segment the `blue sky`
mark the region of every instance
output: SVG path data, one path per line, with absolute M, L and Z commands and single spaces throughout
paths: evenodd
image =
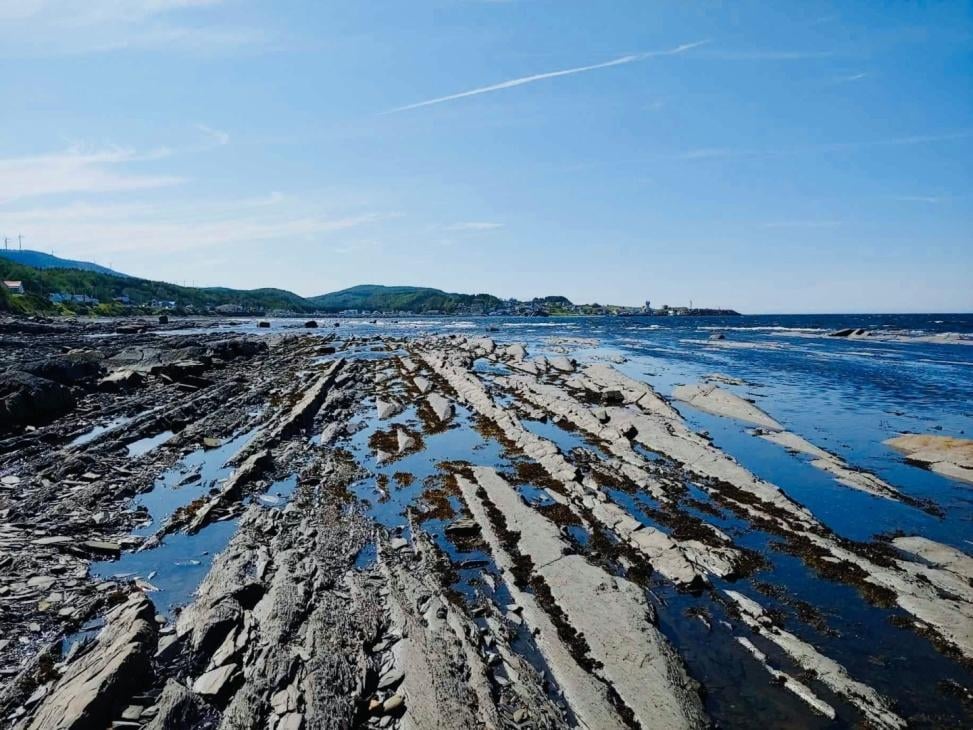
M 0 6 L 0 235 L 24 235 L 24 246 L 97 261 L 136 275 L 200 285 L 280 286 L 309 296 L 359 283 L 412 284 L 521 297 L 561 293 L 576 301 L 731 306 L 746 312 L 973 311 L 973 4 L 966 2 L 651 2 L 647 0 L 414 0 L 409 2 L 260 0 L 5 0 Z

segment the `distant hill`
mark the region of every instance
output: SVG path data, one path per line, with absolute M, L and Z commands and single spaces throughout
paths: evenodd
M 273 308 L 283 310 L 290 309 L 297 312 L 306 311 L 314 309 L 313 304 L 306 299 L 290 291 L 274 288 L 261 288 L 250 290 L 239 290 L 223 287 L 208 287 L 194 290 L 203 293 L 208 296 L 213 296 L 230 300 L 231 302 L 242 295 L 249 298 L 258 298 L 268 302 L 273 302 Z
M 84 295 L 98 300 L 97 313 L 111 313 L 129 306 L 139 307 L 161 302 L 176 302 L 178 307 L 203 312 L 217 307 L 230 306 L 256 314 L 276 310 L 300 313 L 319 312 L 337 312 L 349 309 L 368 311 L 400 311 L 414 313 L 437 312 L 489 312 L 502 304 L 498 298 L 485 294 L 475 295 L 448 293 L 437 289 L 405 286 L 392 287 L 364 285 L 307 299 L 289 291 L 271 288 L 239 290 L 222 287 L 194 288 L 126 276 L 93 264 L 69 261 L 35 251 L 6 252 L 0 258 L 0 278 L 23 281 L 26 297 L 12 298 L 3 292 L 0 308 L 17 311 L 53 311 L 59 308 L 48 301 L 51 294 Z M 77 311 L 92 309 L 83 303 L 67 302 L 61 306 Z
M 528 302 L 504 301 L 493 295 L 451 293 L 429 287 L 362 285 L 309 298 L 282 289 L 268 288 L 241 290 L 222 287 L 196 288 L 128 276 L 91 263 L 67 260 L 34 251 L 0 251 L 0 279 L 22 281 L 26 294 L 15 295 L 0 286 L 0 310 L 22 313 L 90 313 L 102 315 L 123 315 L 139 309 L 174 309 L 184 312 L 262 315 L 269 312 L 304 314 L 345 311 L 475 315 L 494 313 L 522 316 L 626 314 L 645 315 L 641 309 L 595 305 L 575 305 L 564 296 L 538 297 Z M 733 313 L 721 310 L 687 310 L 667 311 L 671 314 L 700 315 Z M 65 295 L 51 300 L 53 294 Z
M 127 275 L 97 264 L 90 262 L 65 259 L 49 254 L 32 250 L 14 250 L 0 249 L 0 257 L 7 259 L 22 265 L 40 269 L 68 269 L 88 271 L 120 277 L 127 277 Z
M 419 313 L 435 311 L 449 313 L 459 310 L 477 309 L 484 312 L 488 312 L 502 305 L 500 298 L 487 294 L 470 295 L 466 294 L 448 293 L 438 289 L 430 288 L 403 286 L 360 285 L 336 292 L 313 297 L 308 300 L 317 310 L 335 312 L 351 309 L 373 311 L 404 311 Z
M 22 281 L 27 295 L 13 298 L 6 290 L 0 291 L 0 310 L 27 312 L 57 311 L 60 307 L 77 311 L 90 311 L 91 307 L 70 302 L 58 307 L 48 301 L 51 294 L 84 295 L 98 300 L 99 306 L 94 309 L 95 313 L 104 314 L 120 313 L 128 307 L 153 306 L 153 302 L 176 302 L 180 308 L 192 307 L 196 312 L 204 312 L 212 308 L 227 305 L 253 313 L 261 313 L 272 310 L 311 311 L 314 307 L 303 298 L 291 292 L 274 289 L 238 290 L 223 288 L 194 288 L 89 270 L 70 268 L 36 268 L 17 263 L 6 257 L 0 257 L 0 279 Z

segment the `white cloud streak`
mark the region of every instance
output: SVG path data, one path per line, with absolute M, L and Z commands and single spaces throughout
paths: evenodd
M 220 146 L 227 145 L 230 141 L 230 136 L 228 132 L 210 127 L 204 124 L 196 124 L 196 129 L 200 131 L 205 136 L 211 140 L 215 145 Z
M 902 196 L 896 196 L 894 199 L 901 202 L 911 202 L 929 204 L 934 205 L 943 202 L 945 198 L 940 196 L 922 195 L 904 195 Z
M 678 55 L 710 42 L 704 40 L 678 46 L 674 48 L 660 51 L 653 51 L 627 55 L 606 62 L 525 76 L 449 95 L 426 100 L 394 108 L 385 112 L 385 114 L 392 114 L 453 101 L 478 95 L 500 91 L 550 79 L 628 64 L 657 57 Z
M 834 51 L 802 51 L 780 50 L 712 50 L 700 54 L 700 58 L 708 60 L 752 62 L 777 61 L 785 62 L 790 61 L 799 61 L 823 59 L 835 57 Z
M 37 207 L 12 211 L 0 208 L 0 229 L 21 231 L 35 247 L 81 258 L 102 257 L 112 255 L 165 253 L 278 241 L 317 241 L 382 220 L 387 216 L 371 213 L 342 214 L 331 217 L 314 212 L 319 206 L 308 201 L 293 200 L 274 193 L 262 198 L 229 200 L 203 204 L 74 204 Z
M 873 148 L 921 145 L 963 140 L 973 137 L 973 130 L 961 130 L 956 132 L 937 134 L 919 135 L 853 142 L 825 143 L 773 149 L 718 147 L 690 149 L 675 156 L 680 159 L 691 160 L 784 156 L 811 153 L 820 153 L 850 151 Z
M 800 228 L 810 229 L 819 228 L 833 228 L 841 225 L 841 222 L 836 220 L 792 220 L 790 221 L 779 221 L 769 222 L 761 224 L 760 228 L 771 229 Z
M 252 47 L 267 44 L 267 35 L 261 29 L 229 26 L 218 17 L 204 15 L 202 11 L 222 6 L 226 0 L 6 0 L 0 0 L 0 57 L 27 57 L 106 52 L 128 49 L 165 50 L 181 49 L 202 53 L 213 53 L 241 47 Z
M 224 0 L 9 0 L 0 6 L 0 20 L 16 20 L 46 16 L 58 16 L 67 22 L 80 24 L 122 20 L 129 21 L 176 10 L 196 8 L 221 4 Z
M 75 147 L 59 153 L 27 157 L 0 159 L 0 203 L 26 198 L 67 193 L 101 193 L 140 190 L 170 186 L 182 182 L 182 178 L 163 175 L 133 174 L 122 169 L 124 165 L 160 158 L 167 154 L 164 150 L 146 155 L 140 155 L 129 149 L 114 147 L 95 151 L 85 151 Z
M 459 222 L 446 226 L 444 230 L 457 232 L 472 231 L 486 231 L 499 229 L 504 227 L 504 224 L 496 222 L 484 222 L 473 221 L 469 222 Z

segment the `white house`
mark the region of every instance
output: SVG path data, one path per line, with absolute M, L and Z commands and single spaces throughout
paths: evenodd
M 22 295 L 26 292 L 21 281 L 4 280 L 3 285 L 8 292 L 12 294 Z

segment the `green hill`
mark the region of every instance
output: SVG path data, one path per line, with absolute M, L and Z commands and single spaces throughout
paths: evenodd
M 13 295 L 0 286 L 0 310 L 21 313 L 122 315 L 147 309 L 173 309 L 189 313 L 210 313 L 262 315 L 275 310 L 302 314 L 315 312 L 334 313 L 349 310 L 364 312 L 398 312 L 416 314 L 486 314 L 498 310 L 528 315 L 577 313 L 578 309 L 566 297 L 556 296 L 537 298 L 529 302 L 505 302 L 493 295 L 451 293 L 429 287 L 361 285 L 307 299 L 287 290 L 271 288 L 239 290 L 222 287 L 195 288 L 127 276 L 83 262 L 65 262 L 74 265 L 61 268 L 49 268 L 50 259 L 27 258 L 42 264 L 35 268 L 0 255 L 0 279 L 23 281 L 25 295 Z M 64 300 L 51 301 L 51 295 L 67 295 Z
M 42 252 L 33 250 L 14 250 L 0 249 L 0 257 L 22 265 L 40 269 L 49 269 L 54 268 L 90 271 L 122 277 L 127 277 L 127 275 L 91 262 L 66 259 Z
M 26 292 L 25 296 L 13 296 L 4 290 L 0 294 L 0 310 L 24 313 L 65 313 L 122 314 L 135 308 L 161 308 L 160 302 L 176 302 L 178 309 L 203 313 L 222 306 L 235 307 L 242 313 L 260 314 L 273 310 L 285 310 L 300 313 L 317 311 L 334 312 L 350 309 L 366 311 L 399 311 L 413 313 L 489 312 L 502 304 L 498 298 L 486 294 L 474 295 L 447 293 L 437 289 L 416 287 L 364 285 L 308 299 L 286 290 L 270 288 L 238 290 L 223 287 L 194 288 L 77 268 L 33 268 L 0 256 L 0 279 L 22 281 Z M 98 300 L 98 305 L 75 301 L 51 303 L 51 294 L 81 295 Z
M 204 312 L 222 305 L 229 305 L 254 314 L 276 309 L 304 312 L 314 308 L 305 299 L 291 292 L 275 289 L 239 290 L 224 288 L 194 288 L 159 282 L 77 269 L 38 268 L 28 267 L 0 257 L 0 279 L 22 281 L 26 292 L 25 296 L 12 296 L 4 290 L 0 296 L 0 309 L 26 313 L 40 312 L 57 313 L 63 311 L 103 314 L 120 314 L 134 307 L 152 307 L 154 302 L 176 302 L 179 308 Z M 84 295 L 98 300 L 99 304 L 95 306 L 80 302 L 52 303 L 49 298 L 51 294 Z M 128 302 L 117 302 L 119 298 Z
M 351 309 L 369 311 L 405 311 L 414 313 L 433 312 L 451 313 L 458 310 L 488 312 L 502 305 L 501 300 L 494 296 L 487 294 L 470 295 L 466 294 L 448 293 L 438 289 L 404 286 L 359 285 L 345 290 L 313 297 L 308 300 L 314 307 L 322 311 L 335 312 Z

